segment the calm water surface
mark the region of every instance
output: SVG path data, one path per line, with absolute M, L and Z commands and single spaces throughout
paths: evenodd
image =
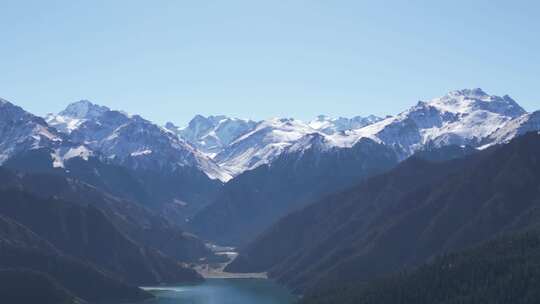
M 149 291 L 156 295 L 156 299 L 144 302 L 144 304 L 290 304 L 295 302 L 296 298 L 284 288 L 276 284 L 269 280 L 261 279 L 208 279 L 205 283 L 199 285 L 187 286 L 172 286 L 151 288 Z

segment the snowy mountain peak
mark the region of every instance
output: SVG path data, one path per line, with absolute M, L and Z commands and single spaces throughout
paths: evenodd
M 525 134 L 525 133 L 540 130 L 540 111 L 535 111 L 537 112 L 528 113 L 509 121 L 505 124 L 490 134 L 488 138 L 484 140 L 484 145 L 480 148 L 485 148 L 495 144 L 501 144 L 506 143 L 518 136 Z
M 483 140 L 496 130 L 510 121 L 525 114 L 525 110 L 518 105 L 513 99 L 508 96 L 501 97 L 488 94 L 480 89 L 465 89 L 450 92 L 444 96 L 427 101 L 421 101 L 411 108 L 397 115 L 357 130 L 353 130 L 342 136 L 338 134 L 332 138 L 343 145 L 352 145 L 361 138 L 369 138 L 392 147 L 404 158 L 409 156 L 428 144 L 436 147 L 448 145 L 461 145 L 478 146 L 482 144 Z
M 64 110 L 57 114 L 50 113 L 45 116 L 47 123 L 64 133 L 69 134 L 79 127 L 82 124 L 88 120 L 95 119 L 110 111 L 107 107 L 94 104 L 87 100 L 82 100 L 69 104 Z
M 73 118 L 84 119 L 93 118 L 97 117 L 110 110 L 108 107 L 102 106 L 94 104 L 87 100 L 82 100 L 75 102 L 68 105 L 65 110 L 61 111 L 59 115 L 68 117 Z
M 51 148 L 60 146 L 63 141 L 63 137 L 54 128 L 50 128 L 45 121 L 40 117 L 35 116 L 27 112 L 22 108 L 11 103 L 3 99 L 0 102 L 0 163 L 4 162 L 6 159 L 23 151 L 42 148 Z
M 467 114 L 476 111 L 485 111 L 511 117 L 517 117 L 526 113 L 527 112 L 512 99 L 507 94 L 502 97 L 488 94 L 481 89 L 477 88 L 475 89 L 466 89 L 449 92 L 448 94 L 442 97 L 433 99 L 427 102 L 419 102 L 416 108 L 421 107 L 430 106 L 444 112 Z
M 0 98 L 0 162 L 20 151 L 44 147 L 52 149 L 59 165 L 64 157 L 96 155 L 109 161 L 143 170 L 179 170 L 183 167 L 196 167 L 211 177 L 225 181 L 243 172 L 271 162 L 284 153 L 310 151 L 323 152 L 329 149 L 351 147 L 363 140 L 369 139 L 392 148 L 401 158 L 405 158 L 426 146 L 463 145 L 482 147 L 505 142 L 525 132 L 540 129 L 540 112 L 528 114 L 511 97 L 490 95 L 480 88 L 451 91 L 442 97 L 420 102 L 397 115 L 381 118 L 376 116 L 332 117 L 323 114 L 308 122 L 292 118 L 275 118 L 257 121 L 228 117 L 224 115 L 209 116 L 197 115 L 184 127 L 179 127 L 170 122 L 160 127 L 138 115 L 131 115 L 83 100 L 71 104 L 59 114 L 48 114 L 45 120 L 29 113 L 5 100 Z
M 261 121 L 252 125 L 248 131 L 243 133 L 234 140 L 220 149 L 214 159 L 222 168 L 233 175 L 255 168 L 261 165 L 270 163 L 283 153 L 303 151 L 313 147 L 321 151 L 340 144 L 329 135 L 340 134 L 348 130 L 357 129 L 382 119 L 375 116 L 346 118 L 333 118 L 320 114 L 316 119 L 307 123 L 293 118 L 273 118 Z
M 75 142 L 85 143 L 92 149 L 99 152 L 110 161 L 135 169 L 166 172 L 173 172 L 183 167 L 193 167 L 201 170 L 211 178 L 226 181 L 231 177 L 222 172 L 218 166 L 197 150 L 183 141 L 171 131 L 161 127 L 147 120 L 139 115 L 128 115 L 122 112 L 109 110 L 93 118 L 78 119 L 82 121 L 70 134 L 71 139 Z
M 216 115 L 218 116 L 211 115 L 207 117 L 206 117 L 202 115 L 198 114 L 190 121 L 189 126 L 194 127 L 198 125 L 205 124 L 216 124 L 225 119 L 233 119 L 223 115 Z
M 374 115 L 370 115 L 366 117 L 358 116 L 353 117 L 349 118 L 342 117 L 334 118 L 324 115 L 320 115 L 314 120 L 309 122 L 308 125 L 312 128 L 320 132 L 330 135 L 332 134 L 349 130 L 358 129 L 382 120 L 381 118 Z
M 107 107 L 97 105 L 85 100 L 70 104 L 64 111 L 57 114 L 49 114 L 46 118 L 47 122 L 58 130 L 68 135 L 72 142 L 81 143 L 99 154 L 109 162 L 127 166 L 133 169 L 152 170 L 167 172 L 173 172 L 184 167 L 192 167 L 200 170 L 213 179 L 219 179 L 223 181 L 230 179 L 229 175 L 225 173 L 207 157 L 177 136 L 176 127 L 171 123 L 163 128 L 147 120 L 139 115 L 130 115 L 121 111 L 111 110 Z
M 172 123 L 167 123 L 164 128 L 176 134 L 181 138 L 188 142 L 195 147 L 208 156 L 213 157 L 225 147 L 242 135 L 252 130 L 258 124 L 254 121 L 236 118 L 231 118 L 224 115 L 210 116 L 206 117 L 201 115 L 196 115 L 185 128 L 179 128 Z
M 294 143 L 287 149 L 287 153 L 297 152 L 301 152 L 305 151 L 309 149 L 313 149 L 321 152 L 325 151 L 336 145 L 331 142 L 329 138 L 324 135 L 320 133 L 311 133 L 304 136 Z
M 488 94 L 480 88 L 473 88 L 471 89 L 467 89 L 455 90 L 448 93 L 447 96 L 453 96 L 458 97 L 456 96 L 475 97 L 479 97 L 488 96 Z

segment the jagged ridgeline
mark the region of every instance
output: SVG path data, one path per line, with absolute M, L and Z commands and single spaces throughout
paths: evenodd
M 38 117 L 7 101 L 0 100 L 0 213 L 3 224 L 1 278 L 16 288 L 26 275 L 44 299 L 67 302 L 120 301 L 132 302 L 148 298 L 149 294 L 133 286 L 154 284 L 201 282 L 201 276 L 189 267 L 191 263 L 218 258 L 207 248 L 206 241 L 241 247 L 241 255 L 226 269 L 241 272 L 269 271 L 270 276 L 297 291 L 313 295 L 313 290 L 332 290 L 346 282 L 355 286 L 376 277 L 423 264 L 439 254 L 462 249 L 503 233 L 529 228 L 536 223 L 538 134 L 526 132 L 540 130 L 540 112 L 528 113 L 508 96 L 492 96 L 479 89 L 452 91 L 443 97 L 421 102 L 395 116 L 377 117 L 330 118 L 322 115 L 308 122 L 292 118 L 276 118 L 259 121 L 218 116 L 197 116 L 184 128 L 171 123 L 160 126 L 142 117 L 84 101 L 73 103 L 59 113 Z
M 345 118 L 332 118 L 322 115 L 311 121 L 305 122 L 291 118 L 279 118 L 257 121 L 219 116 L 197 116 L 185 127 L 177 127 L 172 122 L 161 127 L 138 115 L 132 115 L 84 100 L 71 104 L 63 111 L 40 118 L 4 100 L 0 104 L 0 114 L 3 126 L 0 147 L 0 163 L 24 152 L 41 148 L 49 149 L 50 159 L 30 169 L 63 171 L 115 195 L 139 202 L 179 224 L 183 225 L 202 210 L 219 209 L 228 204 L 221 191 L 224 183 L 246 172 L 265 165 L 271 166 L 281 155 L 294 154 L 313 148 L 311 139 L 316 133 L 321 139 L 319 153 L 323 156 L 329 151 L 352 148 L 362 140 L 370 139 L 393 150 L 399 161 L 426 147 L 438 147 L 450 145 L 462 145 L 480 148 L 507 141 L 514 137 L 539 128 L 538 113 L 527 113 L 509 96 L 492 96 L 479 89 L 465 89 L 451 92 L 442 97 L 420 102 L 397 115 L 383 118 L 372 116 Z M 209 230 L 217 229 L 204 219 L 213 217 L 199 216 L 194 227 L 209 226 Z M 245 241 L 252 236 L 236 237 L 234 231 L 222 239 Z M 36 163 L 32 158 L 19 160 L 18 165 Z
M 340 287 L 347 286 L 352 293 L 371 280 L 407 269 L 412 269 L 442 254 L 464 249 L 501 235 L 515 233 L 540 226 L 540 159 L 540 133 L 531 132 L 506 144 L 456 158 L 461 154 L 452 149 L 444 161 L 441 151 L 435 151 L 435 158 L 426 151 L 410 158 L 389 172 L 369 179 L 345 191 L 332 194 L 282 219 L 242 250 L 240 257 L 227 267 L 230 271 L 251 272 L 268 271 L 271 277 L 306 295 L 324 303 L 339 303 Z M 501 277 L 484 283 L 496 284 L 484 286 L 488 292 L 498 289 L 507 276 L 512 276 L 513 266 L 505 273 L 500 273 Z M 473 299 L 478 298 L 471 289 L 462 290 Z M 460 298 L 457 286 L 451 293 Z M 374 297 L 365 303 L 378 303 Z M 474 269 L 462 276 L 474 275 Z M 509 290 L 509 296 L 521 289 Z M 533 258 L 530 271 L 535 272 Z M 419 296 L 404 291 L 404 295 Z M 418 277 L 413 273 L 411 281 Z M 511 254 L 503 259 L 512 259 Z M 408 301 L 396 303 L 418 303 Z M 402 284 L 416 284 L 407 281 Z M 322 290 L 330 290 L 326 295 Z

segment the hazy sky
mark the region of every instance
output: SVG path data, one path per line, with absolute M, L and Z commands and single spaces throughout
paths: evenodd
M 319 114 L 338 116 L 395 114 L 422 99 L 437 97 L 453 89 L 479 87 L 492 94 L 509 94 L 528 110 L 540 110 L 540 1 L 276 1 L 206 1 L 202 0 L 184 1 L 118 1 L 50 1 L 0 0 L 0 68 L 0 95 L 36 114 L 59 111 L 72 101 L 82 99 L 135 113 L 160 123 L 167 121 L 183 124 L 196 114 L 221 114 L 258 119 L 279 116 L 309 119 Z

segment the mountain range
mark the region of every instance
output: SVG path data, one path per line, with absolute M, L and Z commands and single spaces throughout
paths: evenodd
M 538 113 L 528 113 L 515 101 L 507 95 L 502 97 L 490 95 L 479 89 L 464 89 L 450 92 L 444 96 L 427 101 L 420 101 L 414 106 L 394 116 L 389 116 L 383 119 L 375 116 L 333 119 L 322 115 L 315 120 L 306 122 L 291 118 L 271 119 L 258 122 L 214 116 L 206 118 L 198 116 L 191 121 L 187 127 L 172 129 L 187 141 L 197 146 L 207 142 L 209 136 L 224 144 L 212 150 L 211 156 L 218 165 L 234 176 L 246 171 L 271 162 L 293 144 L 299 144 L 304 136 L 316 133 L 324 137 L 326 146 L 342 148 L 351 147 L 362 138 L 368 138 L 393 148 L 403 159 L 428 146 L 465 145 L 480 148 L 509 141 L 513 137 L 538 128 Z M 228 130 L 236 130 L 228 133 L 222 139 L 222 123 L 229 126 Z
M 368 179 L 344 191 L 333 193 L 283 218 L 243 249 L 240 256 L 227 269 L 233 272 L 269 272 L 270 276 L 292 288 L 309 295 L 351 284 L 357 286 L 376 278 L 419 266 L 442 254 L 465 249 L 496 237 L 539 227 L 540 193 L 540 163 L 538 157 L 540 150 L 540 134 L 535 131 L 514 139 L 510 143 L 471 153 L 466 153 L 457 158 L 450 154 L 447 160 L 442 159 L 439 152 L 436 158 L 424 158 L 425 153 L 411 157 L 386 173 Z
M 304 154 L 314 153 L 322 158 L 363 145 L 369 140 L 392 150 L 399 162 L 419 151 L 445 146 L 456 145 L 480 149 L 506 142 L 529 131 L 540 129 L 540 112 L 527 113 L 509 96 L 492 96 L 479 89 L 465 89 L 450 92 L 442 97 L 420 102 L 397 115 L 381 118 L 374 116 L 346 118 L 332 118 L 322 115 L 311 121 L 306 122 L 291 118 L 278 118 L 256 121 L 220 116 L 205 117 L 198 115 L 183 128 L 171 123 L 160 126 L 137 115 L 132 115 L 84 100 L 70 104 L 63 111 L 40 118 L 4 100 L 0 102 L 1 129 L 0 162 L 4 162 L 17 155 L 19 167 L 35 162 L 28 159 L 37 150 L 42 150 L 41 163 L 41 170 L 61 172 L 65 175 L 79 179 L 117 196 L 138 202 L 182 226 L 202 232 L 205 237 L 214 238 L 211 234 L 205 235 L 205 231 L 216 230 L 220 223 L 208 223 L 203 214 L 217 213 L 229 203 L 223 203 L 234 184 L 247 183 L 237 188 L 250 187 L 247 176 L 254 170 L 296 158 L 301 163 Z M 270 218 L 270 222 L 290 212 L 298 200 L 309 201 L 300 186 L 290 200 L 281 203 L 287 206 Z M 323 187 L 311 196 L 336 190 L 357 182 L 358 178 L 353 178 L 334 187 Z M 233 203 L 241 209 L 255 201 L 268 199 L 248 194 L 248 199 Z M 234 237 L 225 234 L 222 240 L 239 244 L 249 240 L 249 236 Z M 281 192 L 277 185 L 267 187 L 266 193 Z M 343 162 L 342 166 L 357 169 L 358 164 Z M 303 165 L 297 165 L 296 176 L 302 176 Z M 326 169 L 311 169 L 315 177 Z M 271 171 L 266 174 L 272 179 L 275 169 L 259 169 Z M 314 148 L 313 142 L 317 141 L 315 152 L 303 153 Z M 357 177 L 365 177 L 371 174 L 360 172 Z M 282 198 L 271 198 L 270 204 Z M 240 223 L 233 217 L 229 223 Z M 343 173 L 344 181 L 349 174 Z M 226 183 L 234 178 L 233 184 Z
M 355 285 L 381 275 L 419 266 L 448 251 L 459 250 L 507 232 L 529 229 L 536 223 L 538 132 L 540 128 L 540 112 L 527 112 L 508 96 L 492 96 L 479 89 L 451 91 L 440 98 L 420 102 L 395 116 L 335 118 L 322 115 L 308 122 L 292 118 L 274 118 L 258 121 L 220 116 L 197 116 L 182 128 L 170 122 L 161 126 L 141 117 L 82 100 L 68 105 L 64 111 L 41 118 L 5 100 L 0 99 L 0 226 L 6 227 L 0 236 L 3 258 L 0 279 L 17 283 L 25 275 L 47 288 L 43 296 L 66 299 L 68 303 L 90 301 L 133 301 L 148 298 L 149 294 L 133 286 L 147 284 L 198 282 L 203 278 L 188 266 L 202 260 L 219 259 L 209 248 L 207 242 L 240 247 L 240 255 L 226 270 L 240 272 L 269 272 L 270 276 L 315 300 L 313 290 L 332 290 L 345 282 Z M 105 291 L 100 298 L 94 298 L 92 286 L 99 286 Z M 69 268 L 72 275 L 61 272 Z
M 538 126 L 538 113 L 528 113 L 508 96 L 492 96 L 479 89 L 465 89 L 451 92 L 444 96 L 427 101 L 421 101 L 411 108 L 396 115 L 383 118 L 374 116 L 346 118 L 332 118 L 322 115 L 311 121 L 305 122 L 291 118 L 279 118 L 260 121 L 255 121 L 219 116 L 204 117 L 198 114 L 186 127 L 180 128 L 169 122 L 161 127 L 137 115 L 132 115 L 97 105 L 85 100 L 73 103 L 57 114 L 49 114 L 42 118 L 35 116 L 4 100 L 0 101 L 3 129 L 0 161 L 4 161 L 18 151 L 46 147 L 55 149 L 55 166 L 61 167 L 63 160 L 75 157 L 86 158 L 91 155 L 97 155 L 114 163 L 142 170 L 166 169 L 172 171 L 182 167 L 193 167 L 203 172 L 211 179 L 216 179 L 224 182 L 243 172 L 271 162 L 288 147 L 301 141 L 302 137 L 316 133 L 324 137 L 329 147 L 351 147 L 362 138 L 369 138 L 392 147 L 405 158 L 427 145 L 469 145 L 479 148 L 507 141 L 514 137 Z
M 234 160 L 237 154 L 242 161 L 255 161 L 256 168 L 241 173 L 223 187 L 214 201 L 195 215 L 189 226 L 202 237 L 237 246 L 244 245 L 268 228 L 270 224 L 293 211 L 310 203 L 316 197 L 341 190 L 360 182 L 364 179 L 390 169 L 405 159 L 416 153 L 454 146 L 475 150 L 503 143 L 528 131 L 540 129 L 537 118 L 540 112 L 527 113 L 509 96 L 499 97 L 489 95 L 479 89 L 455 91 L 427 102 L 421 102 L 396 116 L 379 119 L 371 117 L 365 126 L 352 130 L 342 130 L 338 132 L 323 132 L 312 127 L 328 128 L 328 124 L 340 120 L 328 120 L 322 125 L 323 116 L 314 122 L 306 123 L 292 119 L 277 119 L 261 122 L 253 131 L 241 136 L 226 149 L 213 158 L 218 162 L 230 156 Z M 263 153 L 264 157 L 252 156 Z M 496 134 L 509 134 L 500 137 Z M 223 166 L 231 164 L 226 161 Z
M 167 283 L 190 282 L 200 282 L 202 277 L 186 265 L 198 259 L 213 256 L 202 241 L 184 232 L 178 227 L 134 202 L 122 200 L 80 181 L 52 174 L 32 174 L 0 168 L 0 196 L 2 200 L 0 212 L 10 226 L 22 226 L 32 238 L 25 238 L 24 244 L 12 228 L 6 228 L 2 243 L 8 248 L 3 251 L 2 268 L 24 268 L 49 275 L 78 297 L 88 301 L 136 300 L 151 296 L 131 286 Z M 98 285 L 87 280 L 89 276 L 101 281 Z M 122 296 L 116 286 L 122 286 L 125 290 Z M 65 259 L 69 265 L 62 266 Z M 72 272 L 64 272 L 63 268 L 68 269 Z
M 470 304 L 487 303 L 518 303 L 523 304 L 536 303 L 540 297 L 540 291 L 536 288 L 540 274 L 540 268 L 537 264 L 540 260 L 540 234 L 537 229 L 513 235 L 502 236 L 490 241 L 463 251 L 446 254 L 435 259 L 416 269 L 397 273 L 361 284 L 349 284 L 345 282 L 338 288 L 316 292 L 302 299 L 299 303 L 322 304 L 340 303 L 347 304 L 366 304 L 429 303 L 433 304 L 454 303 Z
M 398 158 L 395 152 L 387 146 L 377 143 L 370 139 L 363 139 L 350 148 L 327 147 L 324 137 L 316 133 L 304 137 L 300 141 L 289 147 L 269 165 L 264 165 L 243 173 L 223 186 L 216 200 L 194 216 L 188 227 L 201 237 L 221 243 L 239 246 L 244 245 L 261 233 L 277 220 L 292 211 L 303 207 L 322 195 L 346 188 L 370 176 L 382 173 L 390 169 L 398 163 Z

